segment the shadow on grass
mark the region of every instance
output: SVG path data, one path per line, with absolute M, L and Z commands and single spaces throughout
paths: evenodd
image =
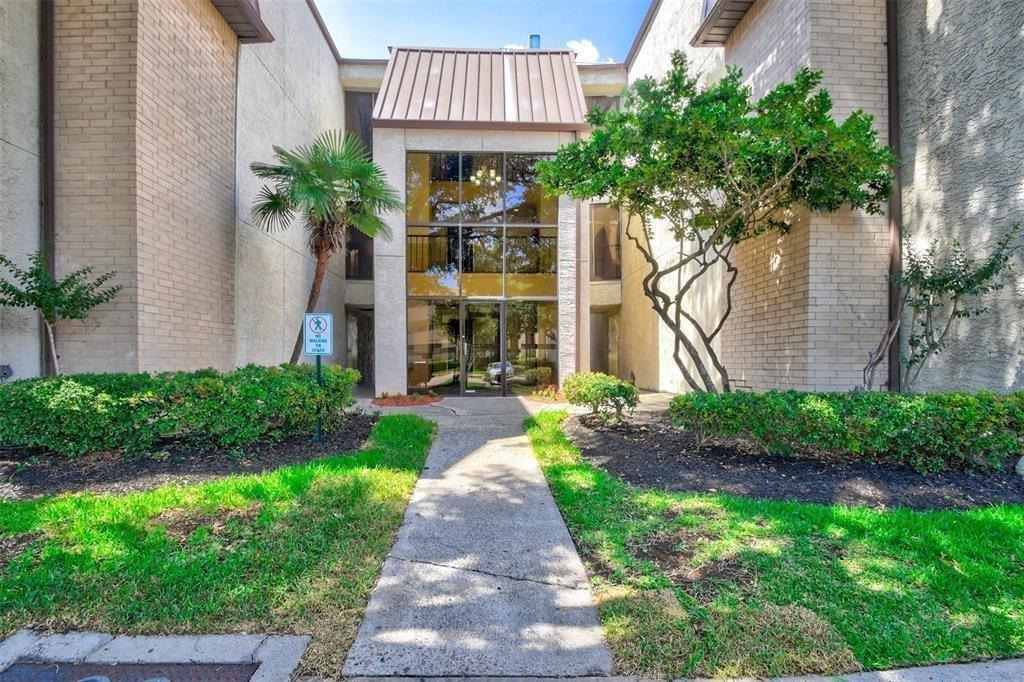
M 194 486 L 172 486 L 120 496 L 73 495 L 0 504 L 0 537 L 28 533 L 40 533 L 40 539 L 0 568 L 0 634 L 25 626 L 56 629 L 94 629 L 119 633 L 189 633 L 249 630 L 326 635 L 313 645 L 313 654 L 322 653 L 325 668 L 309 671 L 336 674 L 347 642 L 351 640 L 428 450 L 435 425 L 412 415 L 393 415 L 380 419 L 364 451 L 252 475 L 236 476 Z M 166 532 L 167 510 L 202 520 L 182 538 Z M 242 518 L 234 511 L 255 508 L 259 511 Z M 322 652 L 340 647 L 332 656 Z
M 526 427 L 566 521 L 592 574 L 604 626 L 622 672 L 669 676 L 823 673 L 1016 655 L 1024 649 L 1024 507 L 1003 505 L 968 511 L 877 510 L 739 498 L 718 494 L 680 493 L 633 487 L 584 462 L 559 427 L 564 414 L 542 414 L 527 421 Z M 688 580 L 677 577 L 712 574 L 699 568 L 725 560 L 743 568 L 743 579 Z

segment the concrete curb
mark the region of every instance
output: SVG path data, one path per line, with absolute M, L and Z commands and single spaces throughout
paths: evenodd
M 22 629 L 0 643 L 0 673 L 19 660 L 38 662 L 120 664 L 157 663 L 162 664 L 221 664 L 254 663 L 259 665 L 251 680 L 258 682 L 290 679 L 309 643 L 308 636 L 247 634 L 180 636 L 116 636 L 93 632 L 74 632 L 45 635 Z
M 1024 679 L 1024 657 L 1004 660 L 948 664 L 831 676 L 812 675 L 770 678 L 771 682 L 976 682 L 981 679 L 987 682 L 1015 682 Z M 442 682 L 510 682 L 510 677 L 350 677 L 345 679 L 349 682 Z M 574 682 L 712 682 L 704 679 L 680 679 L 671 681 L 634 676 L 591 677 L 568 678 L 536 677 L 515 677 L 516 682 L 551 682 L 558 679 Z M 757 682 L 767 678 L 729 678 L 736 682 Z

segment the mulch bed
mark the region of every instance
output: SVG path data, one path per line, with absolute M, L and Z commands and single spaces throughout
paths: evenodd
M 586 460 L 633 484 L 687 492 L 716 492 L 745 497 L 879 508 L 904 507 L 915 509 L 967 509 L 1002 503 L 1024 504 L 1024 479 L 1010 469 L 1002 472 L 978 472 L 951 470 L 925 476 L 906 466 L 834 457 L 774 456 L 738 439 L 726 439 L 701 449 L 694 435 L 673 426 L 666 413 L 639 413 L 620 423 L 604 423 L 587 416 L 569 418 L 564 425 L 565 433 L 578 447 Z
M 19 450 L 0 450 L 0 499 L 26 499 L 46 494 L 83 491 L 101 494 L 118 494 L 155 488 L 171 483 L 189 485 L 233 474 L 250 474 L 357 450 L 365 443 L 377 419 L 374 415 L 351 413 L 342 427 L 328 434 L 322 444 L 312 443 L 312 434 L 289 436 L 277 441 L 260 441 L 240 449 L 207 448 L 201 449 L 189 448 L 186 442 L 167 442 L 158 452 L 133 457 L 119 452 L 96 453 L 71 459 L 55 455 Z
M 444 398 L 442 396 L 430 394 L 413 394 L 409 395 L 386 395 L 375 398 L 370 402 L 374 405 L 381 407 L 407 407 L 424 406 L 439 402 Z

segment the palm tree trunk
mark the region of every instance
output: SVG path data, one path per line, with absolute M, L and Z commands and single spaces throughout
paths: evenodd
M 317 304 L 330 255 L 330 250 L 328 246 L 316 246 L 316 263 L 314 276 L 305 313 L 314 313 Z M 297 365 L 302 352 L 303 340 L 303 328 L 301 323 L 291 357 L 290 364 Z

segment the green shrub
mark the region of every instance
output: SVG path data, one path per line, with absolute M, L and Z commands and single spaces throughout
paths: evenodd
M 226 373 L 209 370 L 147 374 L 85 374 L 16 381 L 0 387 L 0 444 L 46 449 L 69 457 L 89 452 L 112 450 L 141 453 L 152 449 L 161 438 L 184 437 L 198 445 L 230 447 L 246 445 L 262 437 L 313 431 L 318 414 L 323 417 L 326 430 L 336 427 L 344 418 L 344 409 L 353 404 L 352 392 L 360 376 L 355 370 L 332 367 L 324 368 L 322 387 L 316 383 L 312 366 L 263 367 L 251 365 Z
M 589 407 L 592 415 L 610 416 L 612 412 L 620 419 L 626 409 L 632 411 L 640 400 L 636 389 L 632 384 L 611 376 L 598 372 L 576 373 L 566 379 L 563 389 L 567 401 L 574 405 Z
M 552 383 L 553 371 L 551 367 L 543 365 L 528 369 L 523 372 L 524 378 L 527 384 L 539 386 L 545 386 Z
M 751 439 L 773 453 L 790 454 L 798 448 L 860 456 L 910 464 L 920 472 L 934 472 L 949 467 L 1001 468 L 1009 458 L 1024 454 L 1024 393 L 1001 395 L 988 392 L 977 393 L 915 394 L 877 392 L 831 393 L 771 392 L 763 393 L 738 392 L 721 394 L 692 393 L 674 398 L 670 411 L 678 426 L 696 431 L 700 438 L 716 435 L 740 436 Z

